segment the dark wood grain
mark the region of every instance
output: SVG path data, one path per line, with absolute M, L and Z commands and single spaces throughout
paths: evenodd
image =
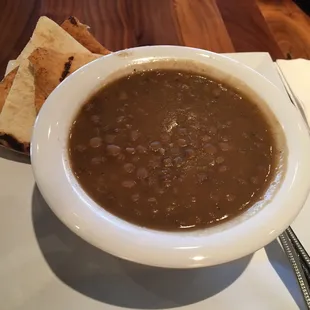
M 237 1 L 217 0 L 217 4 L 222 15 L 223 19 L 236 51 L 241 52 L 268 51 L 273 59 L 282 58 L 284 57 L 279 47 L 273 37 L 255 1 L 247 0 L 235 2 Z
M 289 53 L 294 57 L 301 57 L 310 58 L 309 40 L 310 24 L 308 16 L 302 13 L 291 0 L 0 0 L 0 48 L 0 78 L 3 74 L 8 61 L 16 58 L 28 41 L 39 17 L 45 15 L 60 23 L 70 15 L 75 15 L 83 22 L 91 26 L 91 30 L 97 39 L 109 49 L 114 50 L 143 45 L 163 44 L 184 45 L 211 50 L 217 52 L 245 52 L 262 51 L 269 52 L 274 59 L 286 57 Z
M 0 0 L 0 7 L 3 7 L 0 11 L 0 27 L 1 31 L 0 38 L 0 77 L 2 76 L 6 67 L 8 60 L 16 58 L 28 41 L 36 22 L 37 3 L 35 0 L 23 1 L 9 1 Z
M 310 59 L 310 18 L 290 0 L 279 0 L 275 1 L 263 0 L 259 0 L 258 4 L 264 16 L 270 30 L 278 44 L 283 54 L 289 58 L 303 58 Z
M 228 34 L 220 12 L 219 11 L 215 0 L 186 1 L 182 0 L 176 0 L 172 3 L 174 4 L 175 16 L 178 26 L 178 30 L 183 43 L 188 46 L 196 47 L 211 50 L 215 52 L 234 52 L 234 48 Z

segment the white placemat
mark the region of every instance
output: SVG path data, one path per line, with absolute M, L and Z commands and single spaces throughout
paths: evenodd
M 252 255 L 228 264 L 207 268 L 192 270 L 170 270 L 153 268 L 123 261 L 98 250 L 77 237 L 59 221 L 46 204 L 35 186 L 30 166 L 24 158 L 1 149 L 0 156 L 0 308 L 7 310 L 53 310 L 57 309 L 94 310 L 105 309 L 109 310 L 124 309 L 167 309 L 171 308 L 196 310 L 217 309 L 259 310 L 264 309 L 280 310 L 306 309 L 292 270 L 280 246 L 276 241 Z M 229 56 L 248 65 L 267 77 L 276 85 L 284 90 L 278 75 L 268 54 L 264 53 L 229 54 Z M 310 206 L 308 202 L 301 215 L 294 223 L 294 229 L 306 240 L 306 233 L 308 226 L 304 218 L 310 218 Z

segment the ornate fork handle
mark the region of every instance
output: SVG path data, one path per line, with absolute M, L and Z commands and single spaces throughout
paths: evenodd
M 278 237 L 286 254 L 292 266 L 295 273 L 296 277 L 304 298 L 306 304 L 308 309 L 310 309 L 310 291 L 309 287 L 310 279 L 310 272 L 309 263 L 310 261 L 309 256 L 300 242 L 293 231 L 291 227 L 290 227 Z

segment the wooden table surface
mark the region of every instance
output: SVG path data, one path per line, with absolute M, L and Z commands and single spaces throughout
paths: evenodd
M 163 44 L 184 45 L 206 49 L 217 52 L 249 52 L 262 51 L 269 52 L 273 59 L 282 58 L 310 58 L 310 20 L 291 0 L 0 0 L 0 49 L 0 77 L 2 77 L 8 60 L 16 58 L 28 41 L 39 17 L 45 15 L 60 23 L 71 14 L 77 17 L 83 22 L 91 26 L 91 30 L 97 39 L 109 49 L 116 50 L 136 46 L 155 44 Z

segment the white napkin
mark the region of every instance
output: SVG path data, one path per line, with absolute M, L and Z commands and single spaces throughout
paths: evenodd
M 303 59 L 298 59 L 294 60 L 276 60 L 276 66 L 281 77 L 285 87 L 289 94 L 293 102 L 301 111 L 303 115 L 307 120 L 308 124 L 310 124 L 310 61 Z
M 277 60 L 275 65 L 286 89 L 292 101 L 300 111 L 306 121 L 310 126 L 310 60 L 297 59 L 295 60 Z M 306 228 L 309 224 L 310 196 L 308 198 L 301 212 L 292 224 L 292 227 L 308 253 L 310 253 L 310 242 L 309 233 Z

